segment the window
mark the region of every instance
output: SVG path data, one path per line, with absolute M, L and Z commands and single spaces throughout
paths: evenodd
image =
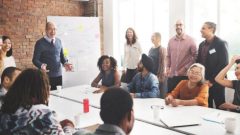
M 124 44 L 126 41 L 125 37 L 125 33 L 127 28 L 130 27 L 134 28 L 138 37 L 138 40 L 140 43 L 144 53 L 148 54 L 148 52 L 150 48 L 153 44 L 151 42 L 151 36 L 153 32 L 160 32 L 162 36 L 162 45 L 166 47 L 169 39 L 168 34 L 169 36 L 169 1 L 167 0 L 148 0 L 150 1 L 142 0 L 115 0 L 117 9 L 114 11 L 118 14 L 114 21 L 114 25 L 116 28 L 116 36 L 114 36 L 114 57 L 117 59 L 119 67 L 122 66 L 123 57 L 124 49 Z

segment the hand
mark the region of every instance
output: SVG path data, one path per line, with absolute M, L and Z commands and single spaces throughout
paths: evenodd
M 134 98 L 136 97 L 136 94 L 134 93 L 130 93 L 131 97 Z
M 186 73 L 187 69 L 184 67 L 183 67 L 177 71 L 178 75 L 186 75 Z
M 170 95 L 166 97 L 165 100 L 165 104 L 167 105 L 171 104 L 171 103 L 173 99 L 174 98 Z
M 236 109 L 236 106 L 231 103 L 224 103 L 220 105 L 219 108 L 222 109 L 227 110 L 231 110 Z
M 171 103 L 173 107 L 178 107 L 176 106 L 180 105 L 180 100 L 178 99 L 173 99 Z
M 103 89 L 97 89 L 99 90 L 95 90 L 93 93 L 95 94 L 105 92 Z
M 170 68 L 167 68 L 165 74 L 165 76 L 170 76 L 171 70 Z
M 63 119 L 65 120 L 60 121 L 60 124 L 62 127 L 63 128 L 67 126 L 74 128 L 74 125 L 72 121 L 67 119 Z
M 5 54 L 8 50 L 8 45 L 4 43 L 1 45 L 1 49 Z
M 240 60 L 240 55 L 234 55 L 229 63 L 230 64 L 232 65 L 235 64 L 236 60 Z
M 205 85 L 206 83 L 209 87 L 209 88 L 213 86 L 213 85 L 208 79 L 206 82 L 205 80 Z
M 45 72 L 49 72 L 49 70 L 47 70 L 47 64 L 43 63 L 41 66 L 41 70 L 43 70 Z
M 64 66 L 66 71 L 73 71 L 73 65 L 69 63 L 65 63 Z

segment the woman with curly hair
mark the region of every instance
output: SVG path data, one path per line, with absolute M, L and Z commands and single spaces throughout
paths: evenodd
M 73 123 L 69 120 L 64 120 L 60 122 L 58 121 L 56 116 L 52 110 L 48 107 L 48 103 L 50 87 L 48 77 L 46 73 L 40 70 L 36 69 L 26 69 L 18 76 L 13 84 L 5 96 L 3 100 L 3 104 L 0 110 L 0 135 L 18 135 L 22 134 L 27 135 L 46 135 L 46 134 L 50 135 L 54 134 L 59 135 L 64 135 L 66 131 L 73 133 L 74 131 L 74 127 Z
M 113 57 L 105 55 L 104 55 L 99 58 L 97 65 L 100 71 L 100 72 L 96 78 L 95 78 L 91 84 L 92 87 L 100 88 L 93 93 L 96 93 L 105 92 L 108 87 L 115 86 L 119 87 L 121 82 L 120 81 L 120 76 L 118 71 L 117 70 L 117 62 Z M 98 83 L 101 81 L 101 84 Z

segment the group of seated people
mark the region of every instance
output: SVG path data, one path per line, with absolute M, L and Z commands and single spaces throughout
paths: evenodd
M 27 135 L 56 135 L 71 135 L 92 134 L 105 135 L 109 133 L 114 133 L 118 134 L 123 135 L 130 133 L 133 126 L 134 121 L 133 106 L 133 101 L 129 93 L 118 87 L 110 88 L 102 95 L 100 105 L 101 103 L 101 108 L 100 115 L 104 123 L 98 127 L 95 133 L 91 133 L 82 129 L 76 132 L 74 126 L 73 122 L 67 119 L 59 121 L 55 113 L 48 106 L 50 92 L 50 88 L 48 76 L 44 71 L 37 69 L 26 69 L 22 71 L 15 67 L 9 67 L 4 70 L 2 75 L 1 96 L 0 123 L 0 134 L 7 135 L 18 135 L 22 134 Z
M 49 134 L 64 134 L 67 132 L 74 133 L 75 131 L 73 122 L 69 120 L 58 121 L 53 111 L 48 106 L 48 101 L 50 89 L 48 77 L 46 73 L 38 69 L 26 69 L 22 71 L 15 67 L 8 67 L 3 72 L 1 78 L 1 86 L 0 97 L 2 105 L 0 111 L 0 134 Z M 101 108 L 100 115 L 104 123 L 98 127 L 94 134 L 104 134 L 111 131 L 112 132 L 119 133 L 124 135 L 130 133 L 134 123 L 133 104 L 132 98 L 154 98 L 159 97 L 158 78 L 151 73 L 153 63 L 150 57 L 144 54 L 138 65 L 138 71 L 139 71 L 127 86 L 127 90 L 120 88 L 120 76 L 117 70 L 116 60 L 113 58 L 105 55 L 100 58 L 98 62 L 100 73 L 92 83 L 92 86 L 98 88 L 97 92 L 104 92 L 101 99 Z M 167 105 L 171 104 L 172 106 L 185 105 L 193 105 L 208 106 L 208 85 L 204 83 L 204 78 L 205 68 L 201 64 L 195 63 L 187 71 L 188 80 L 184 80 L 179 83 L 174 90 L 165 97 L 165 102 Z M 223 86 L 235 89 L 234 99 L 233 103 L 225 103 L 220 106 L 223 109 L 238 111 L 240 99 L 240 56 L 234 56 L 228 65 L 216 76 L 215 80 Z M 238 61 L 235 71 L 236 78 L 238 79 L 233 81 L 225 79 L 226 74 L 229 70 Z M 79 135 L 86 132 L 80 130 L 74 134 Z M 102 84 L 98 83 L 102 80 Z
M 187 106 L 196 105 L 208 107 L 209 85 L 205 81 L 205 67 L 198 63 L 193 63 L 188 70 L 187 74 L 188 80 L 182 80 L 171 92 L 166 95 L 165 100 L 166 105 L 171 105 L 175 107 L 179 105 L 183 105 Z M 142 57 L 138 65 L 138 72 L 133 78 L 131 82 L 127 84 L 127 90 L 133 98 L 158 98 L 160 94 L 159 86 L 159 82 L 156 76 L 152 72 L 153 63 L 152 59 L 148 56 L 142 53 Z M 240 112 L 240 82 L 239 84 L 240 76 L 240 56 L 233 56 L 231 62 L 217 75 L 215 79 L 221 85 L 226 87 L 235 89 L 235 91 L 233 103 L 225 103 L 220 106 L 221 109 L 233 111 Z M 117 63 L 115 59 L 110 56 L 104 55 L 99 58 L 98 65 L 100 72 L 98 76 L 92 82 L 91 86 L 99 89 L 95 91 L 97 93 L 106 91 L 108 87 L 117 86 L 118 88 L 121 84 L 119 71 L 118 73 L 117 68 Z M 235 71 L 235 74 L 238 80 L 231 81 L 224 78 L 229 70 L 236 62 L 237 64 Z M 101 85 L 100 83 L 101 79 L 102 81 Z

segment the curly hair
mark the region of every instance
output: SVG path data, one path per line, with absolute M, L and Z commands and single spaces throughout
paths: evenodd
M 5 96 L 3 100 L 3 104 L 0 110 L 4 113 L 8 113 L 12 114 L 20 107 L 22 107 L 29 110 L 32 106 L 33 105 L 39 104 L 43 104 L 47 105 L 48 104 L 49 92 L 50 89 L 49 84 L 48 75 L 44 72 L 38 69 L 34 69 L 30 68 L 25 70 L 18 76 L 13 84 Z
M 111 69 L 116 70 L 117 66 L 117 62 L 113 57 L 106 55 L 102 55 L 98 60 L 97 65 L 100 71 L 100 72 L 104 72 L 102 68 L 103 61 L 106 59 L 110 59 L 110 61 Z

